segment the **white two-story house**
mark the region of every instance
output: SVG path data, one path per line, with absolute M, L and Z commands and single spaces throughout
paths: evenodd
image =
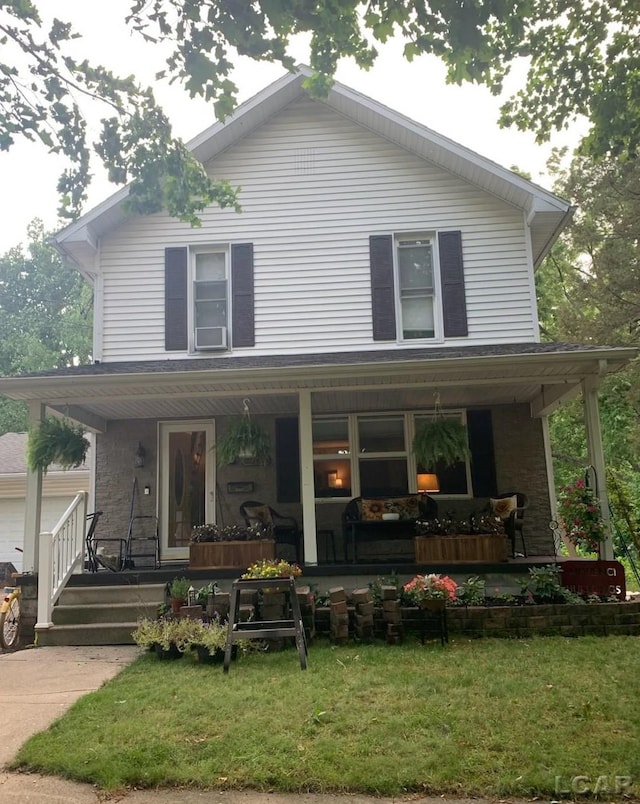
M 29 402 L 33 423 L 48 409 L 67 415 L 95 433 L 95 507 L 103 511 L 102 533 L 125 537 L 131 512 L 158 517 L 162 561 L 186 559 L 191 526 L 205 522 L 240 523 L 239 504 L 251 498 L 297 518 L 303 528 L 305 564 L 318 564 L 318 533 L 334 533 L 341 552 L 341 514 L 350 498 L 417 493 L 419 467 L 410 448 L 415 427 L 437 407 L 467 423 L 471 457 L 440 476 L 439 509 L 468 517 L 499 492 L 520 491 L 529 496 L 526 524 L 529 554 L 553 555 L 553 484 L 546 418 L 562 401 L 583 393 L 590 458 L 605 489 L 596 392 L 602 377 L 626 364 L 633 350 L 540 342 L 533 273 L 571 217 L 570 204 L 525 179 L 339 83 L 324 100 L 312 100 L 303 90 L 304 69 L 281 78 L 189 144 L 211 175 L 239 186 L 242 213 L 211 206 L 197 229 L 161 213 L 137 218 L 125 213 L 125 188 L 63 230 L 56 238 L 57 249 L 91 282 L 95 292 L 94 364 L 0 381 L 0 393 Z M 215 444 L 233 416 L 242 414 L 244 401 L 272 438 L 273 461 L 216 466 Z M 30 506 L 25 543 L 25 567 L 37 567 L 37 505 Z M 35 472 L 27 489 L 34 504 L 40 486 Z

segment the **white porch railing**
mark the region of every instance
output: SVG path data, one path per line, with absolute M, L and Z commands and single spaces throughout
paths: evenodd
M 55 527 L 52 532 L 41 532 L 39 538 L 38 587 L 38 609 L 36 629 L 46 629 L 52 626 L 52 611 L 54 605 L 76 567 L 82 568 L 84 561 L 87 506 L 88 492 L 80 491 L 76 496 Z

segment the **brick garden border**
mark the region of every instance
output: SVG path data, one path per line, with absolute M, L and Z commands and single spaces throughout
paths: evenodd
M 539 604 L 516 606 L 465 607 L 459 606 L 447 607 L 448 633 L 470 638 L 494 637 L 501 638 L 524 638 L 534 636 L 558 636 L 575 637 L 587 635 L 607 636 L 612 635 L 640 636 L 640 602 L 627 602 L 588 604 Z M 417 608 L 401 607 L 402 621 L 405 630 L 419 633 L 421 624 L 421 613 Z M 314 620 L 316 633 L 323 635 L 330 635 L 330 607 L 316 607 Z M 382 607 L 374 607 L 374 636 L 385 640 L 386 626 Z M 349 633 L 351 637 L 355 632 L 355 607 L 349 606 Z M 427 621 L 427 635 L 431 638 L 437 635 L 435 623 Z

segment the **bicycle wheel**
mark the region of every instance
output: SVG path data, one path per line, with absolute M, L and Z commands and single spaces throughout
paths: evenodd
M 19 635 L 20 611 L 20 604 L 17 596 L 12 596 L 9 600 L 7 607 L 0 615 L 0 646 L 7 650 L 11 650 L 17 646 Z

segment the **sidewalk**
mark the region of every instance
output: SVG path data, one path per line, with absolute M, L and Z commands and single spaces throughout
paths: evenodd
M 392 804 L 403 800 L 418 804 L 443 804 L 443 798 L 416 798 L 414 794 L 403 798 L 377 798 L 355 795 L 285 794 L 225 791 L 204 791 L 181 789 L 134 791 L 111 797 L 91 785 L 73 783 L 54 777 L 45 777 L 35 774 L 12 773 L 1 769 L 12 759 L 20 747 L 32 734 L 45 729 L 83 695 L 98 688 L 138 656 L 141 650 L 132 646 L 108 647 L 44 647 L 0 655 L 0 711 L 3 725 L 0 743 L 0 801 L 4 804 L 95 804 L 107 801 L 123 801 L 127 804 L 250 804 Z M 479 799 L 469 800 L 455 800 L 455 804 L 483 804 Z

